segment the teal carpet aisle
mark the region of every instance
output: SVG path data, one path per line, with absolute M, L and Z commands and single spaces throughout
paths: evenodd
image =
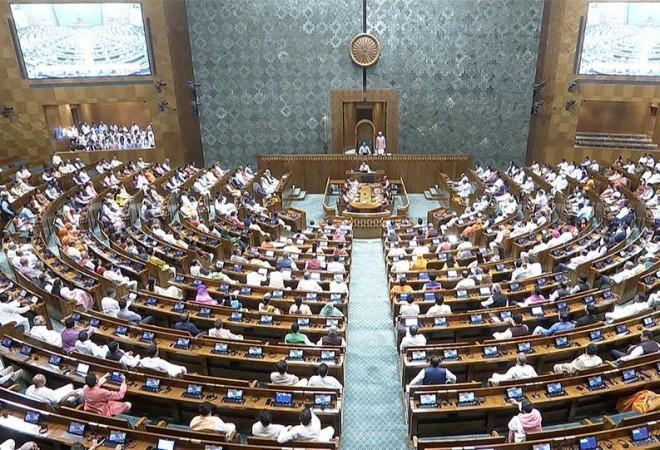
M 407 432 L 401 394 L 401 385 L 397 368 L 396 351 L 387 288 L 386 274 L 381 241 L 377 239 L 353 240 L 350 292 L 351 293 L 348 334 L 347 367 L 345 383 L 344 408 L 343 450 L 402 450 L 407 448 Z
M 397 365 L 397 356 L 389 302 L 387 281 L 381 241 L 377 239 L 361 239 L 353 241 L 350 294 L 351 292 L 344 402 L 344 414 L 342 440 L 344 450 L 404 450 L 408 448 L 407 430 L 402 401 L 402 390 Z M 320 221 L 323 216 L 322 195 L 308 195 L 304 200 L 292 202 L 292 206 L 306 211 L 308 220 Z M 436 207 L 438 203 L 425 200 L 423 194 L 411 194 L 411 217 L 426 217 L 426 211 Z

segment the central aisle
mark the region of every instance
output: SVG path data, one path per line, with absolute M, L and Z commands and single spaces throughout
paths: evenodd
M 407 432 L 402 401 L 402 390 L 397 366 L 395 341 L 388 296 L 388 291 L 382 243 L 379 239 L 355 239 L 353 243 L 351 273 L 347 360 L 345 378 L 343 448 L 347 450 L 402 450 L 407 448 Z

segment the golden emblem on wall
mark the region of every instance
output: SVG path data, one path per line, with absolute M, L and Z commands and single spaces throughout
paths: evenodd
M 349 47 L 349 51 L 351 58 L 356 65 L 363 67 L 369 67 L 376 64 L 381 55 L 381 49 L 379 41 L 373 35 L 366 33 L 362 33 L 357 35 L 352 39 Z

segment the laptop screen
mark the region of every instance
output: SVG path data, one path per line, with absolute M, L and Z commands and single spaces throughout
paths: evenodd
M 211 315 L 211 309 L 207 307 L 202 307 L 201 309 L 200 307 L 199 315 L 205 317 L 207 317 Z
M 76 422 L 70 422 L 68 430 L 69 433 L 79 436 L 83 435 L 85 431 L 85 424 Z
M 122 325 L 118 325 L 116 329 L 116 334 L 119 335 L 126 335 L 128 330 L 128 328 L 127 327 Z
M 249 355 L 252 356 L 261 356 L 263 352 L 263 351 L 262 347 L 261 347 L 251 346 L 253 347 L 249 347 L 248 352 Z
M 551 450 L 551 447 L 549 443 L 542 443 L 540 444 L 535 444 L 533 445 L 532 450 Z
M 145 341 L 153 341 L 155 336 L 155 332 L 145 331 L 142 336 L 142 339 Z
M 532 348 L 530 342 L 523 342 L 518 344 L 518 348 L 519 352 L 526 353 L 530 352 Z
M 178 347 L 185 348 L 189 347 L 190 343 L 190 339 L 186 338 L 177 338 L 176 346 Z
M 603 338 L 602 331 L 603 330 L 594 330 L 590 332 L 590 339 L 594 341 L 596 340 L 600 340 Z
M 555 343 L 557 347 L 563 347 L 568 345 L 568 337 L 564 336 L 560 336 L 555 339 Z
M 11 348 L 13 342 L 11 338 L 6 338 L 6 337 L 2 339 L 2 346 L 6 348 Z
M 426 351 L 413 351 L 411 357 L 413 361 L 422 361 L 426 360 Z
M 433 406 L 437 405 L 437 398 L 436 394 L 421 394 L 420 397 L 420 405 L 425 406 Z
M 447 350 L 444 350 L 443 354 L 445 359 L 456 359 L 458 356 L 458 351 L 455 349 L 451 349 Z
M 582 450 L 594 450 L 598 449 L 598 442 L 596 438 L 597 437 L 591 436 L 590 437 L 582 438 L 579 439 L 579 449 Z
M 405 318 L 404 320 L 406 328 L 407 327 L 409 327 L 418 325 L 418 319 L 416 318 Z
M 320 407 L 327 407 L 331 405 L 332 403 L 332 396 L 328 394 L 316 394 L 314 400 L 314 402 L 315 406 Z
M 30 355 L 32 351 L 32 347 L 31 347 L 27 345 L 23 345 L 21 348 L 20 353 L 25 356 L 30 356 Z
M 631 435 L 634 442 L 636 442 L 645 441 L 649 439 L 649 433 L 647 428 L 645 427 L 639 427 L 641 428 L 636 428 L 631 431 Z
M 59 365 L 61 362 L 61 357 L 57 355 L 51 355 L 49 359 L 49 364 L 50 364 L 54 366 L 59 366 Z
M 303 359 L 303 350 L 299 349 L 292 349 L 290 350 L 289 351 L 289 358 L 292 359 Z
M 434 318 L 434 325 L 440 327 L 448 326 L 447 325 L 447 318 L 445 317 L 438 317 Z
M 273 317 L 269 315 L 264 315 L 260 316 L 260 323 L 263 324 L 272 324 L 273 322 Z
M 35 411 L 30 411 L 30 410 L 26 412 L 24 419 L 25 422 L 33 424 L 38 424 L 39 422 L 40 417 L 40 413 L 39 413 Z
M 485 356 L 494 356 L 498 355 L 498 347 L 496 346 L 488 346 L 484 348 L 484 352 Z
M 188 395 L 196 396 L 200 396 L 202 393 L 202 386 L 200 385 L 189 384 L 186 391 Z
M 470 316 L 470 322 L 473 324 L 479 324 L 483 322 L 483 316 L 480 314 L 474 314 Z
M 111 430 L 109 435 L 107 439 L 108 443 L 110 443 L 116 445 L 123 445 L 126 440 L 126 433 L 121 431 Z
M 145 381 L 145 386 L 148 390 L 157 391 L 159 390 L 160 383 L 160 379 L 151 378 L 147 378 Z
M 334 351 L 325 350 L 321 351 L 321 360 L 324 361 L 334 361 L 336 357 L 336 352 Z
M 157 299 L 152 297 L 149 297 L 147 300 L 147 305 L 150 306 L 155 306 L 157 303 Z
M 521 387 L 512 387 L 507 389 L 507 398 L 517 400 L 522 398 L 523 396 L 523 391 Z
M 156 450 L 174 450 L 175 446 L 175 441 L 173 440 L 159 439 L 156 446 Z
M 547 385 L 547 390 L 548 394 L 557 394 L 562 392 L 563 388 L 561 383 L 551 383 Z
M 275 403 L 281 405 L 291 405 L 292 403 L 292 393 L 276 392 L 275 397 Z
M 645 317 L 643 320 L 643 324 L 645 327 L 649 327 L 655 325 L 655 321 L 653 317 Z
M 539 306 L 535 307 L 534 306 L 531 310 L 532 315 L 536 317 L 543 317 L 544 315 L 543 308 Z
M 459 403 L 465 403 L 474 402 L 475 398 L 475 396 L 474 392 L 460 392 L 459 395 Z
M 465 298 L 469 295 L 468 294 L 467 290 L 461 289 L 462 290 L 457 290 L 457 297 L 460 298 Z
M 635 369 L 628 369 L 623 371 L 623 378 L 625 381 L 629 381 L 634 380 L 637 378 Z
M 89 365 L 83 363 L 79 363 L 76 369 L 76 372 L 81 375 L 87 375 L 88 372 L 90 367 Z
M 308 318 L 299 318 L 298 317 L 297 322 L 300 327 L 308 327 L 310 324 L 310 319 Z
M 589 377 L 588 382 L 590 388 L 598 388 L 604 385 L 603 381 L 602 376 L 592 376 L 594 377 Z
M 215 352 L 218 353 L 227 353 L 228 349 L 228 344 L 222 343 L 216 343 L 214 349 Z
M 241 321 L 244 313 L 235 311 L 230 314 L 230 320 L 235 321 Z
M 227 394 L 227 398 L 232 401 L 241 401 L 243 398 L 243 390 L 241 389 L 228 389 Z
M 481 287 L 480 290 L 480 295 L 484 296 L 486 295 L 490 295 L 490 288 L 488 287 Z
M 623 334 L 628 333 L 628 326 L 625 324 L 621 324 L 623 325 L 618 325 L 616 328 L 617 333 L 619 334 Z
M 518 283 L 512 283 L 510 286 L 510 290 L 512 291 L 516 291 L 520 290 L 520 284 Z

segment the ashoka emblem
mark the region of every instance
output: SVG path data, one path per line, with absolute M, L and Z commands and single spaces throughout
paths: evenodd
M 369 67 L 377 62 L 381 54 L 380 45 L 378 41 L 372 34 L 363 33 L 355 36 L 351 41 L 350 47 L 349 49 L 351 58 L 354 63 L 362 67 Z

